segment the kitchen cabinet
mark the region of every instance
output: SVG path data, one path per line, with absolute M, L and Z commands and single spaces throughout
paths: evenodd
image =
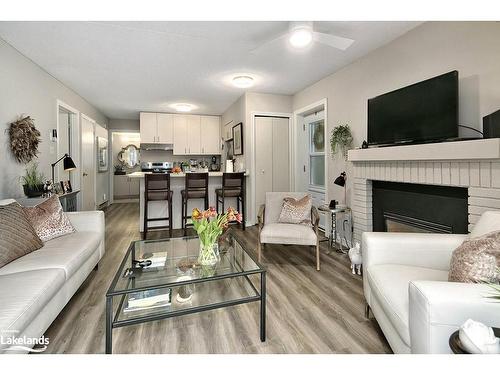
M 141 143 L 173 144 L 173 114 L 157 113 L 152 113 L 140 112 L 140 129 Z
M 217 116 L 201 116 L 200 122 L 201 145 L 201 154 L 205 155 L 209 155 L 220 154 L 220 118 Z
M 173 126 L 174 130 L 173 135 L 173 155 L 188 155 L 188 133 L 187 120 L 187 116 L 183 115 L 174 115 L 173 120 Z
M 113 195 L 114 199 L 139 197 L 139 182 L 137 179 L 131 178 L 126 175 L 114 175 L 113 184 Z
M 201 135 L 201 116 L 195 115 L 187 116 L 188 142 L 188 154 L 193 155 L 198 155 L 202 154 Z

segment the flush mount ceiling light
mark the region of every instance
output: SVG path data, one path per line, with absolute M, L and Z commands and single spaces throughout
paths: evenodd
M 235 77 L 232 80 L 233 85 L 239 88 L 248 88 L 254 85 L 254 80 L 251 76 L 247 75 L 239 75 Z
M 289 41 L 292 46 L 296 48 L 303 48 L 307 46 L 312 42 L 313 38 L 313 34 L 312 27 L 304 26 L 293 29 L 289 37 Z
M 176 111 L 181 112 L 189 112 L 193 110 L 194 108 L 194 106 L 188 103 L 175 103 L 170 106 L 176 110 Z

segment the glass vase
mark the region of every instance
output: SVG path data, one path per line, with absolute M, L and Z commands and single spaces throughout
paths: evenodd
M 213 266 L 217 264 L 220 260 L 219 251 L 219 247 L 217 242 L 209 244 L 205 246 L 200 241 L 200 248 L 198 260 L 198 263 L 203 266 Z

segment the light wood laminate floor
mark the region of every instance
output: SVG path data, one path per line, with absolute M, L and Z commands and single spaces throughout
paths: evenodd
M 361 277 L 350 274 L 348 257 L 328 249 L 327 241 L 321 244 L 321 272 L 316 271 L 314 253 L 311 247 L 269 245 L 264 249 L 262 262 L 267 271 L 267 342 L 261 343 L 259 337 L 259 303 L 253 303 L 121 328 L 113 330 L 113 353 L 391 353 L 390 349 L 375 320 L 364 319 L 364 301 Z M 106 254 L 100 262 L 98 270 L 92 273 L 49 328 L 45 334 L 51 340 L 46 353 L 104 353 L 105 339 L 105 294 L 130 242 L 140 238 L 137 225 L 139 207 L 136 202 L 111 205 L 106 211 Z M 257 240 L 257 227 L 251 227 L 240 233 L 248 248 L 255 251 Z M 159 238 L 167 232 L 151 232 L 150 238 Z

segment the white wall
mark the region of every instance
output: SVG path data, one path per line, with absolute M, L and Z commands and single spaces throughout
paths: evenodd
M 140 129 L 140 123 L 138 119 L 137 120 L 121 119 L 110 119 L 108 128 L 111 130 L 115 130 L 130 131 L 135 130 L 139 131 Z
M 428 22 L 414 29 L 392 42 L 376 50 L 344 68 L 295 94 L 293 98 L 293 108 L 296 110 L 326 97 L 328 101 L 328 132 L 339 124 L 348 123 L 352 129 L 355 147 L 359 147 L 367 135 L 367 99 L 378 95 L 455 69 L 459 71 L 459 113 L 460 123 L 481 129 L 481 117 L 500 108 L 500 22 Z M 328 187 L 329 199 L 343 200 L 343 189 L 333 184 L 333 179 L 345 169 L 352 176 L 352 165 L 342 160 L 338 156 L 333 160 L 330 154 L 328 160 L 329 176 Z M 348 187 L 348 197 L 352 190 L 352 177 Z
M 2 163 L 2 172 L 0 176 L 0 198 L 15 197 L 23 197 L 22 188 L 18 178 L 24 174 L 25 165 L 20 164 L 14 159 L 10 150 L 8 135 L 5 129 L 22 114 L 30 115 L 35 121 L 35 125 L 41 133 L 42 142 L 39 146 L 40 153 L 37 160 L 41 170 L 48 179 L 51 174 L 50 164 L 58 159 L 55 144 L 49 141 L 49 130 L 56 128 L 58 112 L 56 102 L 59 99 L 94 119 L 102 125 L 106 125 L 108 120 L 103 114 L 77 94 L 21 54 L 0 38 L 0 159 Z

